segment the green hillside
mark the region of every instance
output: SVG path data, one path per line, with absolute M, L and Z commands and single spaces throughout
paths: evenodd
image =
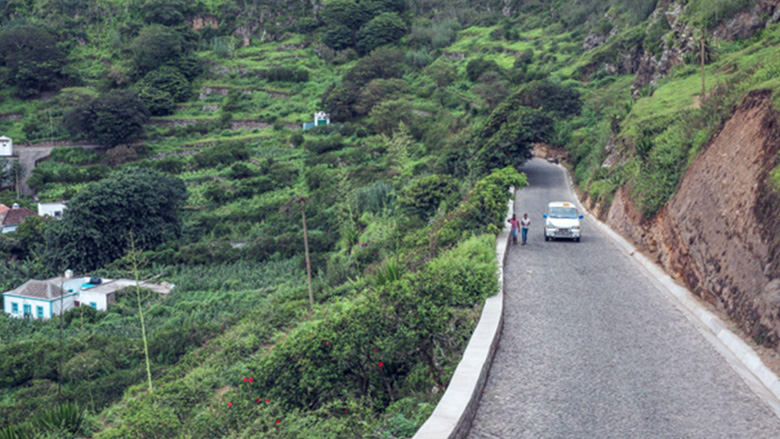
M 494 237 L 502 225 L 508 186 L 524 187 L 526 178 L 514 169 L 530 157 L 533 144 L 546 143 L 567 157 L 581 191 L 606 206 L 618 188 L 627 185 L 645 216 L 653 216 L 675 191 L 682 172 L 750 90 L 780 86 L 780 29 L 765 12 L 761 29 L 734 29 L 730 20 L 756 3 L 733 0 L 691 0 L 686 2 L 532 1 L 328 0 L 324 1 L 10 0 L 0 5 L 0 134 L 13 138 L 17 149 L 56 144 L 49 157 L 36 165 L 26 183 L 34 194 L 19 194 L 15 166 L 0 157 L 0 203 L 35 207 L 35 201 L 70 201 L 63 220 L 28 218 L 14 233 L 0 234 L 0 287 L 7 292 L 31 278 L 46 279 L 72 268 L 78 275 L 154 279 L 177 285 L 168 297 L 128 288 L 106 313 L 81 306 L 52 321 L 0 317 L 0 420 L 0 437 L 191 438 L 274 438 L 411 437 L 434 409 L 478 320 L 483 299 L 496 292 Z M 330 114 L 331 125 L 301 130 L 319 110 Z M 707 96 L 701 97 L 700 45 L 704 42 Z M 310 305 L 305 246 L 309 251 L 312 276 Z M 307 244 L 301 221 L 305 205 Z

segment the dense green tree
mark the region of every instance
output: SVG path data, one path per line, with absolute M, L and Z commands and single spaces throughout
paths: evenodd
M 407 213 L 426 220 L 435 214 L 442 202 L 448 200 L 453 202 L 453 197 L 457 192 L 457 185 L 455 180 L 451 177 L 446 175 L 435 174 L 429 176 L 418 178 L 405 187 L 398 198 L 398 205 Z
M 483 130 L 475 140 L 478 148 L 476 164 L 483 172 L 491 169 L 509 166 L 518 167 L 531 157 L 531 151 L 534 143 L 543 142 L 549 139 L 553 133 L 554 121 L 542 111 L 527 107 L 515 107 L 512 102 L 504 101 L 494 110 L 483 126 Z
M 371 18 L 368 12 L 353 0 L 331 0 L 326 2 L 320 12 L 320 16 L 324 22 L 330 26 L 335 26 L 340 25 L 356 31 Z
M 53 35 L 40 26 L 25 25 L 7 27 L 0 31 L 0 78 L 8 84 L 14 87 L 17 95 L 21 97 L 30 97 L 44 91 L 57 89 L 65 78 L 66 57 L 58 46 L 57 41 Z
M 523 86 L 509 98 L 513 105 L 518 106 L 523 106 L 542 110 L 554 117 L 559 118 L 563 118 L 574 115 L 579 114 L 581 109 L 581 100 L 580 93 L 575 87 L 548 80 L 540 80 L 528 83 Z
M 141 133 L 144 123 L 149 119 L 149 111 L 136 94 L 130 91 L 111 91 L 73 110 L 65 115 L 63 122 L 71 135 L 84 137 L 104 146 L 114 146 L 131 139 Z
M 490 60 L 486 60 L 482 58 L 477 58 L 468 62 L 466 68 L 466 72 L 467 76 L 470 81 L 475 82 L 487 71 L 501 71 L 501 69 L 495 61 Z
M 146 74 L 142 80 L 138 82 L 138 95 L 147 107 L 152 115 L 163 115 L 172 114 L 175 110 L 175 103 L 185 101 L 189 96 L 191 92 L 190 87 L 190 83 L 177 67 L 165 65 Z
M 344 25 L 334 25 L 328 29 L 323 38 L 323 42 L 329 47 L 335 50 L 343 50 L 354 46 L 355 42 L 355 31 Z
M 46 249 L 44 260 L 47 268 L 57 273 L 67 268 L 82 272 L 87 272 L 103 266 L 124 255 L 128 248 L 128 241 L 132 235 L 138 249 L 147 250 L 169 240 L 178 238 L 181 233 L 181 223 L 177 212 L 186 198 L 186 188 L 180 179 L 164 175 L 154 170 L 141 168 L 128 168 L 119 171 L 103 180 L 89 184 L 70 201 L 65 218 L 53 224 L 45 231 Z
M 378 47 L 396 42 L 402 38 L 407 31 L 407 27 L 403 20 L 396 13 L 386 12 L 375 17 L 367 23 L 358 31 L 357 38 L 357 48 L 362 53 L 368 53 Z
M 131 44 L 131 51 L 133 55 L 133 63 L 137 74 L 144 75 L 166 64 L 175 63 L 184 53 L 184 42 L 182 37 L 176 30 L 159 25 L 152 25 L 141 30 L 138 35 Z
M 158 24 L 166 26 L 177 26 L 183 24 L 187 15 L 193 12 L 191 7 L 195 2 L 190 3 L 183 0 L 146 0 L 142 8 L 144 16 L 144 20 L 148 23 L 153 24 Z

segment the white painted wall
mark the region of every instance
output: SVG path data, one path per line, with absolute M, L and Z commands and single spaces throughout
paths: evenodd
M 24 315 L 24 305 L 30 305 L 32 318 L 35 319 L 39 318 L 37 310 L 39 306 L 43 308 L 43 318 L 48 319 L 59 314 L 61 303 L 60 299 L 48 300 L 28 298 L 3 294 L 4 302 L 4 313 L 16 318 L 22 318 Z M 75 293 L 63 298 L 62 301 L 65 311 L 72 309 L 75 305 Z M 16 303 L 18 308 L 17 313 L 13 313 L 13 304 Z
M 7 137 L 3 136 L 0 139 L 0 156 L 7 157 L 13 156 L 13 140 Z
M 80 306 L 93 306 L 90 304 L 94 303 L 96 305 L 95 308 L 99 311 L 106 311 L 108 307 L 109 303 L 109 298 L 110 294 L 102 293 L 94 293 L 89 291 L 89 289 L 85 289 L 80 292 L 79 296 L 79 300 Z
M 52 216 L 58 219 L 61 219 L 62 215 L 67 207 L 64 203 L 54 202 L 50 203 L 38 203 L 38 216 Z

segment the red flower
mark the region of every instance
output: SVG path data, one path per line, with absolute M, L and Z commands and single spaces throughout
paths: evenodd
M 248 382 L 252 383 L 254 381 L 253 378 L 249 377 L 251 378 L 248 378 Z
M 245 376 L 243 379 L 244 382 L 247 382 L 248 380 L 247 376 L 246 378 Z
M 228 407 L 232 407 L 232 402 L 228 402 Z
M 325 345 L 328 346 L 329 346 L 329 341 L 325 341 Z
M 256 402 L 259 403 L 261 402 L 261 398 L 257 398 Z
M 277 419 L 276 421 L 276 425 L 282 424 L 281 423 L 281 419 Z
M 348 413 L 348 409 L 345 409 L 344 412 L 345 414 Z
M 381 360 L 378 364 L 378 365 L 380 368 L 383 367 L 383 363 Z
M 377 349 L 375 348 L 374 347 L 373 352 L 377 352 Z
M 270 403 L 270 399 L 266 399 L 265 401 L 266 403 Z

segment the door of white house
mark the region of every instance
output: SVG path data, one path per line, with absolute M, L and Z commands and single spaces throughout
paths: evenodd
M 32 317 L 32 310 L 31 305 L 27 304 L 24 304 L 23 307 L 23 316 L 26 317 Z

